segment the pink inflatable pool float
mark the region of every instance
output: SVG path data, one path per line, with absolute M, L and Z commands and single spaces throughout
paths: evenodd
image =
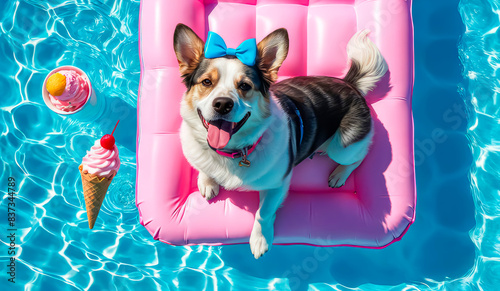
M 401 238 L 414 220 L 416 202 L 411 101 L 413 82 L 413 29 L 411 15 L 411 0 L 182 0 L 142 0 L 140 18 L 141 83 L 138 104 L 137 190 L 136 203 L 140 213 L 140 221 L 154 238 L 173 245 L 190 245 L 195 244 L 218 245 L 248 242 L 259 200 L 258 192 L 223 191 L 208 203 L 199 193 L 196 184 L 197 172 L 191 168 L 182 153 L 179 135 L 181 120 L 179 111 L 181 98 L 185 89 L 180 77 L 172 42 L 175 27 L 179 22 L 188 25 L 203 39 L 209 30 L 221 34 L 229 47 L 235 47 L 244 40 L 255 37 L 258 41 L 275 29 L 285 26 L 290 36 L 290 48 L 288 56 L 279 72 L 281 79 L 294 76 L 319 75 L 342 77 L 348 65 L 346 51 L 347 42 L 358 30 L 371 29 L 370 37 L 381 51 L 389 66 L 389 71 L 374 91 L 366 96 L 375 122 L 374 142 L 367 157 L 349 178 L 345 186 L 334 190 L 328 187 L 328 176 L 336 164 L 328 158 L 318 155 L 301 163 L 294 171 L 289 194 L 282 207 L 277 213 L 274 244 L 305 244 L 325 246 L 340 246 L 383 247 Z

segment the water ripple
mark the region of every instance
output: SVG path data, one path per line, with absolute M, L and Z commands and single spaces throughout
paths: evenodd
M 0 74 L 0 85 L 3 95 L 0 99 L 0 144 L 2 169 L 0 177 L 4 182 L 10 175 L 16 178 L 19 195 L 16 202 L 18 237 L 18 282 L 20 286 L 35 282 L 30 290 L 86 290 L 94 283 L 101 286 L 111 286 L 115 289 L 137 282 L 146 287 L 166 286 L 154 274 L 150 266 L 158 264 L 157 247 L 163 245 L 153 240 L 138 222 L 138 215 L 135 205 L 135 115 L 139 76 L 138 40 L 137 36 L 139 1 L 27 1 L 1 1 L 0 6 L 0 53 L 4 57 Z M 106 106 L 111 115 L 96 122 L 87 123 L 54 114 L 43 103 L 40 92 L 43 80 L 50 70 L 60 65 L 74 65 L 80 67 L 89 75 L 98 97 L 108 99 Z M 118 118 L 125 127 L 116 131 L 115 136 L 121 153 L 122 167 L 109 190 L 94 230 L 89 230 L 78 169 L 81 159 L 96 139 L 109 132 Z M 4 210 L 7 200 L 1 200 L 0 207 Z M 5 233 L 3 223 L 1 229 Z
M 471 172 L 473 191 L 477 214 L 476 218 L 477 226 L 470 234 L 478 250 L 475 267 L 469 277 L 481 290 L 494 290 L 500 286 L 500 279 L 498 275 L 500 271 L 500 242 L 499 238 L 500 208 L 500 192 L 498 188 L 500 177 L 499 169 L 500 165 L 500 116 L 498 94 L 500 90 L 500 84 L 498 77 L 500 66 L 500 41 L 498 30 L 500 26 L 499 17 L 499 2 L 495 0 L 460 1 L 460 12 L 466 28 L 460 48 L 460 54 L 464 69 L 464 76 L 468 82 L 468 91 L 464 92 L 465 98 L 471 98 L 474 115 L 470 122 L 468 136 L 471 140 L 471 147 L 476 163 Z

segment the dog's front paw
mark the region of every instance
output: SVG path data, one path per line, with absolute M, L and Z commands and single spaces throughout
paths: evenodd
M 250 238 L 249 244 L 250 244 L 251 251 L 255 258 L 256 259 L 260 258 L 261 256 L 269 250 L 269 246 L 267 241 L 263 234 L 259 232 L 260 233 L 254 232 L 252 231 Z
M 200 173 L 199 177 L 198 178 L 198 188 L 201 194 L 206 200 L 210 200 L 217 196 L 219 193 L 219 185 L 211 178 L 205 175 Z
M 274 231 L 271 227 L 270 233 L 266 237 L 263 233 L 261 228 L 259 224 L 255 224 L 252 230 L 252 231 L 249 242 L 252 254 L 254 255 L 255 259 L 259 258 L 271 248 L 273 240 L 273 231 Z
M 330 188 L 338 188 L 344 186 L 345 182 L 346 182 L 346 178 L 343 178 L 338 176 L 334 176 L 329 178 L 328 184 Z
M 345 170 L 345 166 L 341 165 L 338 165 L 335 170 L 330 174 L 328 182 L 329 187 L 334 188 L 338 188 L 344 185 L 350 173 L 346 171 Z

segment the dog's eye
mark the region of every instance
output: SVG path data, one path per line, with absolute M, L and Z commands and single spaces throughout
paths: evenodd
M 248 91 L 252 88 L 251 87 L 250 85 L 246 83 L 243 83 L 239 85 L 239 89 L 243 91 Z
M 211 86 L 212 84 L 212 83 L 209 79 L 205 79 L 202 81 L 202 85 L 206 86 L 207 87 Z

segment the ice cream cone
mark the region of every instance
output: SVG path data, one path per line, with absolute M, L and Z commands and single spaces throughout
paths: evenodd
M 109 176 L 110 177 L 102 177 L 88 173 L 86 170 L 84 172 L 82 164 L 79 168 L 81 175 L 84 195 L 89 225 L 89 228 L 92 229 L 94 225 L 108 188 L 117 172 L 113 170 Z

